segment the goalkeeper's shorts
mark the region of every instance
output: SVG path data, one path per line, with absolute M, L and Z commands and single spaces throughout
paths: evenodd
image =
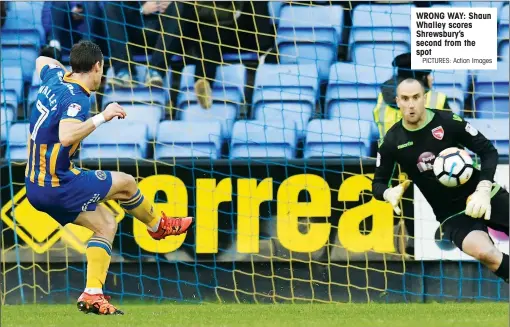
M 509 234 L 509 193 L 502 187 L 491 199 L 491 215 L 490 220 L 486 220 L 483 218 L 476 219 L 463 214 L 454 217 L 445 221 L 441 226 L 443 233 L 443 239 L 447 239 L 453 242 L 458 248 L 462 250 L 462 243 L 466 236 L 471 232 L 477 230 L 488 232 L 488 228 L 508 234 Z

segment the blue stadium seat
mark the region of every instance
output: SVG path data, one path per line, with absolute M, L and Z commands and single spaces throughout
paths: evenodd
M 233 128 L 230 152 L 230 159 L 237 159 L 266 158 L 285 158 L 290 159 L 295 158 L 296 144 L 296 132 L 295 125 L 290 122 L 275 121 L 268 124 L 264 124 L 259 121 L 242 120 L 235 123 Z
M 333 62 L 337 60 L 337 49 L 341 39 L 343 24 L 343 7 L 334 5 L 336 6 L 284 6 L 281 10 L 276 42 L 281 64 L 291 64 L 295 63 L 304 64 L 312 64 L 317 66 L 320 80 L 327 80 L 329 73 L 329 68 Z
M 28 1 L 24 2 L 20 1 L 9 2 L 5 23 L 2 29 L 2 39 L 5 37 L 5 32 L 10 33 L 11 31 L 15 31 L 14 36 L 16 32 L 22 32 L 31 31 L 38 36 L 38 44 L 44 42 L 45 38 L 45 32 L 42 23 L 42 11 L 44 2 L 40 1 Z
M 253 112 L 256 112 L 257 105 L 267 104 L 273 102 L 283 103 L 296 102 L 308 104 L 311 108 L 315 108 L 315 104 L 319 93 L 319 86 L 318 71 L 316 65 L 309 65 L 289 64 L 283 65 L 263 64 L 258 67 L 255 78 L 254 89 L 252 101 Z
M 1 65 L 1 90 L 13 90 L 16 94 L 18 103 L 22 103 L 23 99 L 23 78 L 22 71 L 21 67 L 17 66 L 7 66 Z
M 6 45 L 2 44 L 1 46 L 2 60 L 2 66 L 21 67 L 22 73 L 22 77 L 24 82 L 30 82 L 33 72 L 35 68 L 35 62 L 39 54 L 38 48 L 32 45 Z
M 140 159 L 147 158 L 147 139 L 148 129 L 146 123 L 134 122 L 129 122 L 116 119 L 102 125 L 82 141 L 80 156 L 81 160 L 88 159 L 94 159 L 125 158 Z
M 237 105 L 226 102 L 222 103 L 214 103 L 210 109 L 205 110 L 198 104 L 194 104 L 186 107 L 180 114 L 183 121 L 192 122 L 203 122 L 210 121 L 208 122 L 216 121 L 220 123 L 223 137 L 227 139 L 230 139 L 232 131 L 232 127 L 237 116 Z
M 499 12 L 500 16 L 499 15 L 498 38 L 498 53 L 500 60 L 508 62 L 510 54 L 509 53 L 509 48 L 510 26 L 509 28 L 510 22 L 509 14 L 510 9 L 510 5 L 506 4 Z
M 29 128 L 30 127 L 29 123 L 17 123 L 10 126 L 9 132 L 9 151 L 10 159 L 17 160 L 25 160 L 28 158 L 27 145 L 28 140 Z
M 371 122 L 365 121 L 346 119 L 324 120 L 319 119 L 310 121 L 308 127 L 304 152 L 304 158 L 341 157 L 366 157 L 370 156 L 370 146 Z
M 346 101 L 338 102 L 338 101 L 332 103 L 329 107 L 328 115 L 329 119 L 333 120 L 338 119 L 352 119 L 365 121 L 374 122 L 373 110 L 377 103 L 377 101 Z
M 297 139 L 305 138 L 306 128 L 312 116 L 311 106 L 305 104 L 296 102 L 286 103 L 284 104 L 276 102 L 270 102 L 272 103 L 267 103 L 257 106 L 255 113 L 255 119 L 261 123 L 259 124 L 271 124 L 275 121 L 290 122 L 296 126 Z
M 2 88 L 0 91 L 0 105 L 2 109 L 5 109 L 13 111 L 11 112 L 16 112 L 18 107 L 18 97 L 15 91 L 11 89 L 4 89 L 2 84 Z
M 481 2 L 473 1 L 450 1 L 450 7 L 459 8 L 472 8 L 481 7 L 485 8 L 488 7 L 493 8 L 497 8 L 499 12 L 506 2 L 504 1 L 485 1 Z
M 1 109 L 0 107 L 0 140 L 2 143 L 7 140 L 7 133 L 10 127 L 12 122 L 14 119 L 14 114 L 12 110 L 7 108 L 2 107 Z
M 277 24 L 279 23 L 280 12 L 283 5 L 284 6 L 285 5 L 285 1 L 268 1 L 268 11 L 270 19 L 272 23 Z
M 139 87 L 135 88 L 126 88 L 110 89 L 109 91 L 105 91 L 102 104 L 103 110 L 109 103 L 116 102 L 122 105 L 141 105 L 158 107 L 161 111 L 161 117 L 163 120 L 165 113 L 165 107 L 169 99 L 169 93 L 167 89 L 151 87 Z
M 380 85 L 393 76 L 393 68 L 383 67 L 372 67 L 340 62 L 335 64 L 331 67 L 325 101 L 326 111 L 329 111 L 329 106 L 336 101 L 361 100 L 376 101 L 380 90 Z
M 363 65 L 381 67 L 391 67 L 391 64 L 395 57 L 401 54 L 409 51 L 409 46 L 401 43 L 376 43 L 361 43 L 356 45 L 353 49 L 351 55 L 352 62 L 359 65 Z
M 207 158 L 216 159 L 220 158 L 222 141 L 221 124 L 217 121 L 204 122 L 168 121 L 163 121 L 159 126 L 156 142 L 154 158 L 157 160 L 172 158 Z
M 244 99 L 244 88 L 247 82 L 247 74 L 246 67 L 241 64 L 236 64 L 234 65 L 224 65 L 218 66 L 216 71 L 215 80 L 212 85 L 213 96 L 213 102 L 217 102 L 224 103 L 226 99 L 231 103 L 235 103 L 238 107 L 245 102 Z M 199 103 L 194 92 L 195 76 L 195 65 L 188 65 L 183 68 L 180 83 L 180 91 L 177 98 L 177 107 L 184 108 L 188 105 Z
M 433 80 L 433 87 L 435 88 L 438 86 L 454 87 L 459 89 L 463 92 L 468 92 L 468 80 L 469 76 L 467 70 L 439 70 L 437 71 L 432 71 L 431 76 L 432 74 Z
M 352 27 L 349 42 L 349 59 L 353 61 L 355 53 L 357 61 L 363 59 L 357 52 L 358 45 L 367 44 L 371 45 L 375 48 L 380 47 L 380 44 L 387 44 L 397 52 L 403 49 L 410 50 L 410 39 L 411 8 L 415 6 L 411 4 L 360 4 L 353 9 L 352 20 Z M 392 65 L 390 60 L 386 65 Z
M 508 118 L 509 116 L 508 110 L 509 102 L 509 62 L 498 62 L 498 70 L 482 70 L 477 72 L 474 89 L 474 100 L 475 118 Z
M 488 139 L 492 142 L 498 151 L 499 155 L 504 156 L 509 156 L 509 145 L 510 135 L 509 131 L 508 118 L 504 119 L 497 119 L 465 119 L 467 121 Z
M 154 106 L 141 105 L 137 104 L 133 105 L 128 104 L 123 106 L 126 112 L 127 116 L 125 120 L 127 122 L 134 122 L 143 123 L 147 125 L 147 136 L 148 140 L 152 140 L 156 138 L 158 128 L 162 115 L 161 108 Z

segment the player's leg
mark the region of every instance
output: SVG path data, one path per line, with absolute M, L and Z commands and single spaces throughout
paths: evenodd
M 86 288 L 77 301 L 77 305 L 80 311 L 105 315 L 112 314 L 124 314 L 108 302 L 109 298 L 103 295 L 103 287 L 105 283 L 111 259 L 112 243 L 117 230 L 117 223 L 114 217 L 105 207 L 98 205 L 94 211 L 88 211 L 80 213 L 74 222 L 74 224 L 82 226 L 90 230 L 94 233 L 88 242 L 86 251 L 87 265 L 87 271 Z
M 501 252 L 493 243 L 488 233 L 484 231 L 476 230 L 468 234 L 465 238 L 462 244 L 462 251 L 478 260 L 498 276 L 508 283 L 509 277 L 509 256 L 506 254 Z
M 112 185 L 105 200 L 118 200 L 121 206 L 126 212 L 147 225 L 149 234 L 156 239 L 161 239 L 171 235 L 179 235 L 185 233 L 190 226 L 193 220 L 191 217 L 177 218 L 169 218 L 164 215 L 161 217 L 155 212 L 153 202 L 142 194 L 137 185 L 136 181 L 133 176 L 120 172 L 110 172 L 112 180 Z
M 461 215 L 454 220 L 450 221 L 447 227 L 450 231 L 450 238 L 457 247 L 467 254 L 476 259 L 486 266 L 499 277 L 508 282 L 508 269 L 509 259 L 508 255 L 501 252 L 493 243 L 488 233 L 488 229 L 485 223 L 479 219 L 474 219 L 465 215 Z

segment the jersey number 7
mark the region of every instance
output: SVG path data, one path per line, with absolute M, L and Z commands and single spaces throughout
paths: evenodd
M 41 113 L 35 124 L 31 138 L 34 142 L 36 140 L 37 134 L 39 129 L 46 119 L 48 118 L 49 114 L 49 109 L 44 106 L 41 102 L 40 100 L 37 100 L 36 106 L 37 110 Z

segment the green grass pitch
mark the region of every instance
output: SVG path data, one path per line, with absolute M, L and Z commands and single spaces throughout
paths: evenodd
M 88 315 L 78 312 L 75 305 L 41 305 L 7 306 L 2 307 L 1 317 L 2 327 L 63 327 L 100 326 L 117 327 L 202 326 L 257 326 L 272 327 L 323 326 L 360 327 L 364 326 L 377 327 L 478 327 L 503 327 L 509 324 L 509 305 L 505 303 L 438 303 L 436 304 L 290 304 L 268 305 L 244 304 L 203 304 L 199 305 L 187 304 L 127 304 L 118 306 L 127 313 L 123 316 L 104 316 Z

